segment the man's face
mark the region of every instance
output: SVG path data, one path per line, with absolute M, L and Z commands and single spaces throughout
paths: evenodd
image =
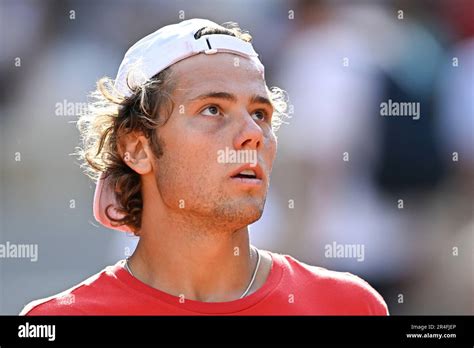
M 163 156 L 156 160 L 154 167 L 157 185 L 164 203 L 171 209 L 183 209 L 191 216 L 205 217 L 209 224 L 230 226 L 236 229 L 243 227 L 259 219 L 262 213 L 269 184 L 269 178 L 276 151 L 276 139 L 271 126 L 273 108 L 269 100 L 265 82 L 256 66 L 251 60 L 228 53 L 219 53 L 212 55 L 200 54 L 176 63 L 172 68 L 173 73 L 172 78 L 177 81 L 172 97 L 175 105 L 173 112 L 165 125 L 157 130 L 164 147 Z M 247 174 L 256 173 L 256 178 L 239 175 L 245 169 Z

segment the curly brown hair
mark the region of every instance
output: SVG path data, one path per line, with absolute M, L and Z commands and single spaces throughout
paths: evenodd
M 140 175 L 126 165 L 120 153 L 118 140 L 123 136 L 133 132 L 142 133 L 150 142 L 154 154 L 158 159 L 163 153 L 163 143 L 156 129 L 166 123 L 173 110 L 174 104 L 171 96 L 174 90 L 175 84 L 171 67 L 160 72 L 144 84 L 130 89 L 133 93 L 127 97 L 120 94 L 113 86 L 113 81 L 107 77 L 100 79 L 97 83 L 97 89 L 92 93 L 93 101 L 87 111 L 79 117 L 78 126 L 83 146 L 77 148 L 76 153 L 86 174 L 96 181 L 102 175 L 114 189 L 118 206 L 113 207 L 122 217 L 117 219 L 109 214 L 109 210 L 112 206 L 107 207 L 106 214 L 115 226 L 127 225 L 137 236 L 141 226 L 141 219 L 143 204 L 142 200 Z M 275 132 L 288 116 L 287 109 L 287 94 L 276 86 L 267 90 L 275 109 L 272 126 Z M 247 32 L 243 32 L 235 23 L 225 23 L 219 27 L 207 27 L 200 30 L 195 34 L 196 39 L 204 35 L 217 34 L 224 34 L 234 36 L 249 43 L 252 38 Z

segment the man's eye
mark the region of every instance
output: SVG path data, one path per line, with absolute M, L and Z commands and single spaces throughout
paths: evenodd
M 218 106 L 212 105 L 207 107 L 201 111 L 201 115 L 208 116 L 219 116 L 220 112 L 220 110 Z
M 263 110 L 256 110 L 252 115 L 253 118 L 258 121 L 264 121 L 266 119 L 267 113 Z

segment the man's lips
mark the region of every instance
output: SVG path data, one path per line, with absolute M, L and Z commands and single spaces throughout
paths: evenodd
M 250 164 L 246 164 L 236 169 L 236 170 L 231 173 L 230 177 L 231 181 L 241 186 L 248 187 L 261 187 L 263 184 L 263 180 L 264 176 L 262 168 L 258 165 L 252 167 Z
M 245 179 L 262 181 L 264 177 L 263 171 L 260 165 L 256 164 L 258 165 L 253 166 L 249 163 L 248 163 L 241 166 L 232 172 L 231 172 L 230 176 L 231 178 L 240 179 Z
M 231 181 L 240 185 L 243 185 L 247 187 L 260 187 L 263 185 L 263 181 L 261 179 L 253 178 L 246 178 L 235 176 L 237 177 L 230 177 Z

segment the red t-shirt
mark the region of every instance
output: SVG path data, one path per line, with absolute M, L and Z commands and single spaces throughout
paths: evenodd
M 366 282 L 360 278 L 349 273 L 331 271 L 302 263 L 287 255 L 282 255 L 262 250 L 272 257 L 272 267 L 265 283 L 255 292 L 242 299 L 226 302 L 203 302 L 185 299 L 171 295 L 151 287 L 130 275 L 124 268 L 124 259 L 118 262 L 74 287 L 54 296 L 32 302 L 25 306 L 20 315 L 388 315 L 388 309 L 382 297 Z

